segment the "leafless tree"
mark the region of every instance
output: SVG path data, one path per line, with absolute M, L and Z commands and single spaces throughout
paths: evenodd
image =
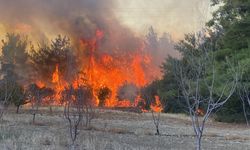
M 69 130 L 70 136 L 72 143 L 72 148 L 74 148 L 75 144 L 75 142 L 79 133 L 79 126 L 82 120 L 83 116 L 83 102 L 81 102 L 81 99 L 76 98 L 75 95 L 75 90 L 71 85 L 70 87 L 65 89 L 63 92 L 62 96 L 64 100 L 65 104 L 64 105 L 64 116 L 67 120 L 69 124 Z
M 30 86 L 29 84 L 28 91 L 28 98 L 30 99 L 31 105 L 31 112 L 33 116 L 32 122 L 33 124 L 35 123 L 35 119 L 36 115 L 38 112 L 40 105 L 41 107 L 42 101 L 43 99 L 45 94 L 44 93 L 44 88 L 41 88 L 39 87 L 35 84 L 31 84 Z
M 87 127 L 89 126 L 91 121 L 94 117 L 93 110 L 90 104 L 92 96 L 91 90 L 86 86 L 82 86 L 75 88 L 72 87 L 74 86 L 70 86 L 63 91 L 62 96 L 64 100 L 64 116 L 68 122 L 69 124 L 69 130 L 70 136 L 72 143 L 71 147 L 74 148 L 75 146 L 75 142 L 79 133 L 79 129 L 84 116 L 85 115 L 86 121 L 85 123 Z
M 15 82 L 12 82 L 8 80 L 4 79 L 0 81 L 1 88 L 0 91 L 1 95 L 0 96 L 1 100 L 0 98 L 0 119 L 2 118 L 4 113 L 7 109 L 10 103 L 10 100 L 12 96 L 15 92 L 15 86 L 16 86 Z
M 92 104 L 85 104 L 84 106 L 84 110 L 85 122 L 85 126 L 86 128 L 90 128 L 91 124 L 91 122 L 95 117 L 96 119 L 97 115 L 94 108 L 93 108 Z
M 85 127 L 89 128 L 92 120 L 93 119 L 96 117 L 95 110 L 93 109 L 92 102 L 93 95 L 92 93 L 92 89 L 88 86 L 79 86 L 76 90 L 76 98 L 77 100 L 82 102 L 83 116 L 84 114 L 85 119 L 84 121 Z
M 152 109 L 151 111 L 152 117 L 156 130 L 156 135 L 160 135 L 159 127 L 160 123 L 160 114 L 162 113 L 158 112 L 154 112 Z
M 152 119 L 155 127 L 156 133 L 154 134 L 159 135 L 160 135 L 160 131 L 159 128 L 161 119 L 161 115 L 162 105 L 160 103 L 159 98 L 157 95 L 157 92 L 156 94 L 155 89 L 157 89 L 155 85 L 153 84 L 151 84 L 151 85 L 145 88 L 143 88 L 141 92 L 142 92 L 142 96 L 144 100 L 148 101 L 149 105 L 149 109 L 150 109 L 152 115 Z M 158 102 L 159 104 L 157 104 Z
M 182 60 L 173 60 L 175 78 L 182 92 L 182 95 L 186 102 L 187 109 L 192 122 L 192 126 L 195 133 L 196 139 L 196 149 L 199 150 L 201 149 L 201 142 L 206 122 L 212 113 L 225 104 L 234 92 L 237 84 L 238 78 L 238 73 L 237 69 L 231 65 L 228 66 L 230 70 L 227 77 L 220 78 L 216 69 L 215 68 L 215 60 L 211 48 L 213 43 L 209 43 L 201 33 L 196 35 L 187 35 L 185 39 L 179 43 L 176 47 L 183 55 Z M 204 109 L 204 115 L 200 117 L 197 111 L 202 108 Z
M 248 77 L 243 77 L 244 71 L 245 70 L 241 69 L 241 74 L 240 81 L 238 85 L 237 91 L 242 103 L 242 107 L 243 111 L 247 126 L 249 126 L 248 116 L 249 114 L 247 113 L 246 106 L 249 106 L 250 108 L 250 89 L 248 81 L 249 81 Z
M 55 99 L 55 94 L 56 94 L 54 90 L 51 88 L 44 88 L 43 91 L 43 97 L 46 98 L 49 106 L 50 114 L 52 114 L 52 106 Z

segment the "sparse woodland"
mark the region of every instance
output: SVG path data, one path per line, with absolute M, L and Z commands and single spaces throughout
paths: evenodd
M 8 33 L 2 41 L 1 53 L 0 103 L 0 149 L 70 149 L 74 150 L 83 149 L 109 150 L 130 149 L 198 149 L 249 149 L 250 136 L 249 132 L 250 104 L 250 0 L 211 0 L 211 6 L 218 7 L 202 31 L 186 34 L 182 40 L 174 42 L 166 35 L 160 38 L 151 26 L 147 35 L 143 39 L 145 54 L 137 59 L 131 61 L 132 67 L 138 73 L 132 78 L 134 82 L 125 80 L 121 87 L 104 85 L 107 81 L 95 81 L 96 69 L 101 67 L 95 63 L 102 62 L 110 75 L 124 75 L 116 68 L 111 72 L 112 67 L 117 67 L 113 60 L 118 58 L 109 56 L 107 52 L 103 56 L 95 52 L 98 47 L 98 42 L 102 43 L 103 34 L 100 30 L 96 31 L 96 37 L 90 40 L 80 39 L 85 50 L 80 52 L 74 39 L 59 35 L 50 42 L 33 45 L 29 38 L 17 33 Z M 153 60 L 155 64 L 161 64 L 162 78 L 153 80 L 147 85 L 144 76 L 143 71 L 147 69 L 150 60 L 146 54 L 157 55 L 151 51 L 161 49 L 168 45 L 167 49 L 173 49 L 180 57 L 166 56 L 165 61 Z M 110 83 L 124 81 L 117 78 Z M 127 58 L 119 58 L 121 62 Z M 117 99 L 116 103 L 109 100 Z M 85 57 L 80 57 L 82 53 Z

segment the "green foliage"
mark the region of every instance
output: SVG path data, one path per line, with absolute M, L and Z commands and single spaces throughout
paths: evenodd
M 27 39 L 22 40 L 20 36 L 20 35 L 11 34 L 7 34 L 6 37 L 6 41 L 2 41 L 3 43 L 1 61 L 1 73 L 3 74 L 4 78 L 9 80 L 16 81 L 18 80 L 19 81 L 23 80 L 25 73 L 25 71 L 27 71 L 28 54 L 27 53 Z
M 2 102 L 3 100 L 7 102 L 7 104 L 13 103 L 13 104 L 19 108 L 22 105 L 26 103 L 25 95 L 24 90 L 21 85 L 27 78 L 26 77 L 27 73 L 26 72 L 28 68 L 27 39 L 22 39 L 19 35 L 11 34 L 7 34 L 6 37 L 6 41 L 1 41 L 3 42 L 1 61 L 1 73 L 3 77 L 1 81 L 0 92 Z
M 50 80 L 46 82 L 50 82 L 53 73 L 57 65 L 61 65 L 59 67 L 59 71 L 62 76 L 62 77 L 66 78 L 67 81 L 73 78 L 71 76 L 76 69 L 77 71 L 77 62 L 76 64 L 77 59 L 76 58 L 73 50 L 70 43 L 70 39 L 66 37 L 63 37 L 59 35 L 55 40 L 51 41 L 51 45 L 49 46 L 44 44 L 43 46 L 39 45 L 38 51 L 33 47 L 29 56 L 30 59 L 32 64 L 33 69 L 37 72 L 36 77 L 41 79 L 45 81 L 49 79 Z M 70 71 L 70 75 L 68 75 L 69 73 Z
M 159 81 L 159 85 L 158 94 L 159 95 L 161 100 L 164 105 L 164 112 L 175 113 L 181 113 L 185 112 L 184 109 L 185 101 L 181 98 L 179 93 L 181 92 L 179 89 L 178 83 L 175 81 L 173 71 L 174 67 L 172 62 L 176 60 L 175 59 L 171 57 L 170 57 L 166 59 L 165 63 L 163 63 L 162 67 L 162 71 L 164 74 L 163 79 Z
M 19 107 L 23 105 L 28 103 L 28 102 L 25 91 L 23 87 L 19 85 L 17 85 L 13 88 L 15 88 L 13 94 L 11 96 L 11 101 L 17 108 L 17 112 L 16 110 L 17 114 L 19 111 Z
M 240 102 L 239 97 L 236 93 L 221 109 L 217 112 L 215 116 L 215 120 L 222 122 L 230 122 L 228 123 L 237 122 L 245 122 L 245 120 L 244 115 L 242 109 L 243 111 L 241 100 Z M 250 107 L 247 107 L 247 113 L 249 113 L 250 111 Z M 250 116 L 248 116 L 248 120 L 250 117 Z

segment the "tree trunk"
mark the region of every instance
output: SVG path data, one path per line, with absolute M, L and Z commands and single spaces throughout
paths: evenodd
M 52 114 L 52 106 L 50 106 L 50 114 Z
M 16 110 L 16 114 L 20 113 L 19 112 L 20 105 L 18 105 Z
M 196 150 L 201 150 L 201 139 L 202 137 L 201 136 L 197 136 L 196 143 Z
M 247 126 L 249 126 L 249 124 L 247 116 L 245 107 L 245 103 L 243 99 L 242 98 L 242 103 L 243 111 L 246 122 Z
M 156 135 L 160 135 L 159 128 L 157 125 L 156 129 L 157 133 L 156 131 Z
M 33 113 L 33 122 L 32 120 L 33 124 L 35 123 L 35 119 L 36 113 Z

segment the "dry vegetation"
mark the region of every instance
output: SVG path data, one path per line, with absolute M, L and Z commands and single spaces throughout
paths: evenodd
M 141 114 L 114 110 L 97 109 L 98 117 L 93 120 L 91 127 L 87 128 L 81 127 L 79 137 L 76 141 L 76 148 L 80 150 L 145 150 L 188 149 L 194 149 L 194 135 L 191 127 L 191 123 L 186 115 L 161 114 L 161 125 L 160 123 L 161 136 L 156 136 L 153 122 L 150 113 L 145 113 Z M 0 145 L 1 149 L 22 150 L 67 150 L 71 142 L 68 132 L 67 122 L 63 117 L 63 108 L 53 108 L 53 113 L 50 114 L 49 108 L 41 108 L 38 113 L 36 123 L 32 125 L 32 115 L 29 111 L 29 109 L 22 109 L 20 114 L 16 114 L 14 109 L 10 108 L 6 114 L 4 114 L 0 127 Z M 216 149 L 239 150 L 250 149 L 250 130 L 244 125 L 236 125 L 214 122 L 209 119 L 204 137 L 203 146 L 204 149 Z

